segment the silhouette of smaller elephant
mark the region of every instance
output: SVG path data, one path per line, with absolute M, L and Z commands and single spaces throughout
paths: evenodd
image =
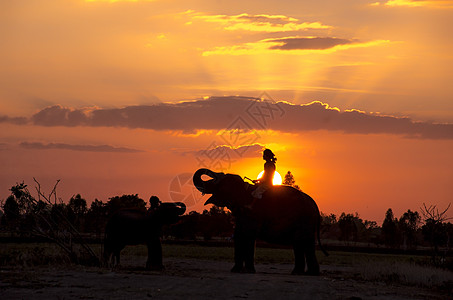
M 104 264 L 114 266 L 119 265 L 120 261 L 120 251 L 127 245 L 146 244 L 148 249 L 148 258 L 146 264 L 146 269 L 159 270 L 163 269 L 162 256 L 162 248 L 160 239 L 162 226 L 168 224 L 172 224 L 177 222 L 186 209 L 185 203 L 177 202 L 175 203 L 162 203 L 155 209 L 151 211 L 146 211 L 135 209 L 126 209 L 116 212 L 109 220 L 106 226 L 104 245 Z

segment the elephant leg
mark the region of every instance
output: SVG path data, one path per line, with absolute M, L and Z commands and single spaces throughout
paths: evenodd
M 249 273 L 255 273 L 254 260 L 255 256 L 255 239 L 249 239 L 245 241 L 245 268 L 244 272 Z
M 244 262 L 244 241 L 236 236 L 235 234 L 234 243 L 234 265 L 232 269 L 231 268 L 231 272 L 236 273 L 238 273 L 242 271 Z
M 234 256 L 235 264 L 231 270 L 231 272 L 235 272 L 237 273 L 241 272 L 250 273 L 255 273 L 254 263 L 255 245 L 255 239 L 247 236 L 243 236 L 239 234 L 240 235 L 235 235 L 234 246 Z M 245 262 L 245 267 L 243 266 Z
M 310 238 L 305 247 L 305 255 L 307 266 L 307 275 L 319 275 L 320 271 L 319 265 L 315 252 L 315 238 L 313 237 L 314 238 Z
M 152 270 L 160 270 L 164 269 L 162 258 L 162 248 L 160 239 L 157 235 L 157 237 L 154 237 L 148 241 L 147 245 L 148 249 L 148 259 L 146 264 L 146 268 Z
M 292 272 L 293 275 L 301 275 L 305 274 L 305 255 L 304 246 L 302 242 L 299 241 L 293 244 L 295 245 L 293 246 L 294 250 L 295 262 L 295 266 Z

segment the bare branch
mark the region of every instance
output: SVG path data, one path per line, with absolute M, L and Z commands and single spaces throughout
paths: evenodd
M 439 212 L 439 210 L 436 205 L 431 205 L 427 208 L 425 203 L 423 203 L 423 207 L 421 208 L 421 212 L 423 216 L 425 222 L 430 219 L 434 221 L 435 222 L 443 222 L 453 218 L 446 218 L 445 215 L 451 205 L 451 203 L 449 203 L 446 209 L 441 212 Z
M 37 186 L 35 186 L 35 188 L 38 194 L 38 198 L 40 201 L 42 196 L 46 201 L 47 203 L 51 204 L 51 203 L 47 197 L 41 192 L 41 186 L 39 182 L 34 178 L 36 177 L 33 177 L 33 179 L 35 182 Z
M 49 195 L 49 200 L 52 196 L 53 193 L 55 200 L 54 202 L 56 205 L 57 201 L 57 195 L 56 190 L 58 183 L 59 185 L 60 179 L 58 179 L 55 184 L 50 194 Z
M 446 209 L 441 213 L 440 214 L 441 217 L 443 217 L 450 207 L 451 205 L 451 203 L 449 203 Z
M 32 177 L 36 184 L 35 188 L 38 194 L 38 200 L 44 199 L 46 203 L 50 206 L 52 214 L 48 215 L 37 213 L 33 213 L 33 217 L 40 220 L 48 227 L 44 230 L 38 225 L 34 228 L 32 228 L 32 232 L 38 236 L 45 237 L 45 238 L 54 242 L 64 250 L 69 255 L 71 259 L 78 259 L 77 255 L 74 251 L 72 241 L 75 236 L 80 242 L 80 246 L 91 256 L 96 259 L 98 259 L 97 255 L 94 252 L 83 240 L 82 236 L 65 214 L 57 205 L 57 199 L 61 200 L 59 204 L 64 203 L 62 199 L 57 197 L 57 187 L 60 181 L 58 179 L 47 197 L 41 189 L 41 186 L 37 179 Z M 30 197 L 32 200 L 37 201 Z

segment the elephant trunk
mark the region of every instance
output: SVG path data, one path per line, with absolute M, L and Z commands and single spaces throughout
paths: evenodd
M 180 202 L 163 202 L 165 203 L 161 203 L 158 209 L 159 212 L 165 213 L 172 212 L 172 214 L 180 215 L 184 214 L 186 210 L 186 206 L 184 203 Z
M 205 168 L 201 168 L 194 173 L 193 178 L 193 182 L 196 188 L 201 192 L 205 194 L 212 194 L 214 191 L 216 184 L 220 177 L 221 173 L 217 173 Z M 206 181 L 202 179 L 202 175 L 206 175 L 212 178 L 212 179 Z

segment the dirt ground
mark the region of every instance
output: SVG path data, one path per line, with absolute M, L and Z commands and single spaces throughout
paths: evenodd
M 322 266 L 322 275 L 317 277 L 290 275 L 292 264 L 256 264 L 257 274 L 235 274 L 228 272 L 233 265 L 228 262 L 191 259 L 169 258 L 164 260 L 166 269 L 161 272 L 144 270 L 144 261 L 123 259 L 121 267 L 114 270 L 73 266 L 35 267 L 30 269 L 9 267 L 0 269 L 0 299 L 140 299 L 233 299 L 237 298 L 252 299 L 367 299 L 453 299 L 452 295 L 447 295 L 437 291 L 415 287 L 392 285 L 376 282 L 365 282 L 352 268 L 333 266 Z

